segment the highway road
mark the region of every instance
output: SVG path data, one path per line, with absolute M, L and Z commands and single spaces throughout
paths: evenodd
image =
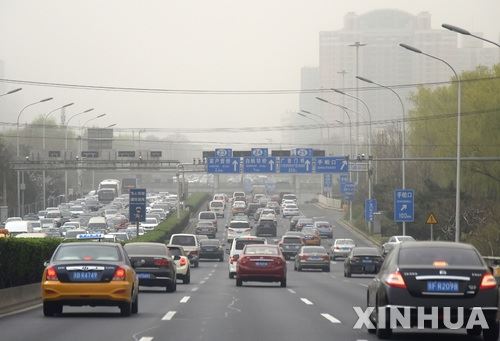
M 333 340 L 346 341 L 377 340 L 375 336 L 368 334 L 366 329 L 352 330 L 358 318 L 352 306 L 366 306 L 366 287 L 371 278 L 366 276 L 343 278 L 343 261 L 332 262 L 332 271 L 328 273 L 314 271 L 294 272 L 292 260 L 288 262 L 288 288 L 280 288 L 279 284 L 255 283 L 244 283 L 244 287 L 236 287 L 235 280 L 228 278 L 227 262 L 206 261 L 200 263 L 200 267 L 192 271 L 191 285 L 178 285 L 176 293 L 166 293 L 160 289 L 140 290 L 139 314 L 128 318 L 120 317 L 118 308 L 109 307 L 92 308 L 88 307 L 64 307 L 63 316 L 44 318 L 40 307 L 31 310 L 0 318 L 0 340 L 124 340 L 227 341 L 232 340 L 245 341 L 268 340 L 298 341 Z M 324 210 L 311 205 L 302 205 L 303 211 L 308 216 L 325 217 L 335 225 L 334 238 L 353 238 L 358 245 L 370 245 L 367 240 L 336 222 L 341 213 Z M 418 340 L 424 337 L 428 340 L 470 340 L 463 334 L 451 333 L 444 336 L 426 332 L 394 333 L 393 340 Z M 279 219 L 279 236 L 288 230 L 289 219 Z M 226 218 L 220 220 L 218 238 L 223 239 Z M 332 241 L 324 240 L 325 246 Z

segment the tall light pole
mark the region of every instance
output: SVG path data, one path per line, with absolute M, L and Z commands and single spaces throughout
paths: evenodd
M 6 92 L 2 94 L 0 94 L 0 98 L 1 97 L 12 94 L 18 92 L 22 90 L 22 88 L 17 88 Z
M 70 117 L 69 118 L 66 122 L 65 131 L 65 153 L 67 153 L 68 145 L 68 129 L 69 123 L 73 118 L 86 113 L 90 112 L 94 110 L 94 108 L 91 108 L 84 111 L 75 114 Z M 65 198 L 66 202 L 68 198 L 68 174 L 66 169 L 65 171 Z M 66 154 L 65 156 L 65 161 L 66 159 Z
M 69 103 L 65 105 L 64 105 L 49 112 L 42 117 L 42 123 L 43 139 L 42 137 L 43 150 L 45 153 L 46 146 L 46 142 L 45 144 L 46 138 L 46 121 L 51 114 L 57 111 L 68 107 L 73 105 L 75 103 Z M 42 192 L 43 200 L 42 209 L 46 209 L 46 171 L 45 168 L 42 172 Z
M 100 118 L 106 116 L 106 114 L 101 114 L 89 119 L 82 124 L 80 128 L 80 153 L 82 150 L 82 143 L 83 129 L 88 123 L 92 121 Z
M 116 124 L 111 124 L 105 127 L 106 128 L 110 128 L 115 126 L 118 124 L 114 123 Z
M 456 192 L 455 215 L 455 242 L 460 242 L 460 200 L 461 192 L 460 194 L 461 180 L 461 80 L 455 69 L 445 60 L 435 56 L 431 55 L 420 50 L 416 48 L 406 44 L 398 44 L 402 47 L 412 52 L 423 55 L 441 62 L 448 66 L 456 77 L 458 85 L 457 86 L 457 122 L 456 145 Z
M 321 123 L 309 116 L 303 113 L 298 112 L 297 115 L 301 116 L 310 120 L 316 123 L 317 124 L 319 124 L 319 127 L 321 136 L 321 140 L 323 140 L 322 125 Z
M 342 90 L 346 89 L 345 88 L 345 76 L 348 72 L 347 71 L 343 69 L 343 70 L 337 72 L 337 74 L 343 75 L 342 76 Z M 342 105 L 345 106 L 345 97 L 342 97 Z M 343 138 L 345 141 L 345 129 L 343 129 Z M 344 148 L 344 144 L 343 147 L 343 154 L 345 154 Z
M 337 104 L 329 101 L 325 99 L 319 97 L 315 97 L 316 99 L 320 101 L 342 109 L 345 113 L 349 121 L 349 139 L 350 153 L 350 157 L 354 156 L 353 155 L 352 133 L 352 123 L 351 118 L 348 112 L 348 108 L 342 105 Z M 350 199 L 349 204 L 349 222 L 352 222 L 352 202 Z M 349 180 L 351 183 L 352 179 L 352 173 L 353 172 L 349 171 Z
M 444 28 L 457 33 L 464 35 L 470 36 L 478 39 L 492 44 L 498 47 L 500 47 L 500 44 L 499 44 L 495 42 L 473 34 L 467 30 L 464 29 L 453 25 L 447 24 L 442 24 L 441 26 Z
M 16 155 L 19 160 L 20 152 L 20 146 L 19 125 L 19 121 L 22 114 L 27 108 L 37 104 L 49 101 L 53 99 L 51 96 L 50 98 L 46 98 L 36 102 L 31 103 L 22 108 L 18 115 L 17 119 L 16 130 Z M 21 192 L 20 175 L 20 171 L 17 171 L 17 197 L 18 215 L 22 217 L 21 202 Z M 23 179 L 24 177 L 24 171 L 23 173 Z M 23 188 L 24 186 L 24 180 L 23 182 Z M 15 89 L 17 90 L 16 92 L 20 90 Z M 24 192 L 24 187 L 23 190 Z
M 355 76 L 359 76 L 359 48 L 367 45 L 368 44 L 360 43 L 361 42 L 357 41 L 354 43 L 347 46 L 354 47 L 355 49 L 355 61 L 356 65 L 355 72 L 356 72 Z M 356 146 L 360 145 L 359 144 L 359 116 L 357 113 L 356 118 L 356 142 L 357 140 Z M 356 80 L 356 97 L 359 98 L 359 83 L 357 79 Z M 356 102 L 356 112 L 359 113 L 359 109 L 358 102 Z M 358 151 L 356 147 L 356 154 L 358 154 Z
M 356 76 L 356 78 L 364 82 L 376 85 L 388 90 L 392 92 L 398 99 L 400 103 L 402 111 L 402 139 L 401 143 L 402 155 L 402 189 L 406 189 L 405 172 L 405 155 L 406 157 L 405 151 L 406 129 L 406 122 L 405 107 L 401 97 L 397 92 L 390 87 L 381 84 L 360 76 Z M 406 222 L 402 222 L 402 234 L 406 236 Z
M 327 129 L 327 133 L 328 143 L 330 142 L 330 128 L 329 124 L 321 115 L 310 112 L 306 110 L 301 109 L 301 112 L 307 114 L 307 115 L 311 115 L 317 117 L 322 120 L 325 124 Z

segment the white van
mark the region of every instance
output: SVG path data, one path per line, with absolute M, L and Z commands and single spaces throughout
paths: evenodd
M 217 217 L 221 217 L 224 218 L 225 202 L 220 200 L 214 200 L 209 203 L 209 210 L 215 213 L 216 213 Z
M 108 229 L 108 226 L 105 218 L 103 217 L 91 217 L 87 225 L 87 230 L 92 231 L 104 231 Z
M 24 221 L 20 220 L 22 221 L 10 221 L 6 222 L 5 227 L 8 231 L 9 231 L 10 235 L 14 236 L 23 233 L 33 233 L 33 229 L 31 226 L 30 221 Z
M 198 217 L 198 222 L 208 221 L 213 223 L 216 228 L 217 226 L 217 216 L 215 212 L 209 211 L 200 211 Z

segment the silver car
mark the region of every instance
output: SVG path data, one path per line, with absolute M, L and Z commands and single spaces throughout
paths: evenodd
M 353 248 L 356 246 L 354 241 L 351 239 L 336 239 L 331 247 L 330 253 L 332 260 L 334 260 L 338 257 L 340 257 L 344 258 L 348 256 Z

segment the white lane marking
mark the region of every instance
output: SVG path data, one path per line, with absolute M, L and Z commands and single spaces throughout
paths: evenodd
M 210 277 L 214 274 L 212 273 L 210 273 L 206 276 Z
M 349 280 L 345 279 L 342 281 L 347 282 L 351 282 Z
M 189 301 L 190 297 L 191 296 L 184 296 L 180 301 L 180 303 L 187 303 Z
M 176 311 L 170 311 L 161 319 L 164 320 L 171 320 L 174 316 L 176 313 Z
M 359 283 L 358 284 L 364 287 L 368 288 L 368 285 L 367 284 Z
M 300 298 L 302 302 L 303 301 L 305 304 L 309 305 L 313 305 L 313 303 L 306 298 Z
M 151 341 L 155 338 L 153 337 L 142 337 L 138 340 L 141 341 Z
M 329 276 L 334 279 L 337 277 L 334 275 Z
M 296 293 L 293 289 L 288 289 L 289 292 L 293 294 L 297 294 Z
M 204 280 L 200 281 L 200 284 L 205 284 L 206 282 L 207 281 Z
M 193 292 L 194 292 L 198 290 L 200 288 L 197 287 L 195 287 L 190 290 Z
M 331 323 L 338 324 L 342 322 L 331 315 L 326 313 L 322 313 L 321 315 L 326 319 L 330 321 Z
M 214 268 L 217 268 L 218 266 L 218 264 L 216 264 L 215 263 Z
M 331 261 L 330 263 L 334 265 L 338 264 L 337 263 L 336 261 Z
M 203 278 L 204 281 L 206 281 L 210 278 L 208 277 Z
M 0 318 L 1 318 L 18 314 L 28 311 L 36 309 L 42 306 L 42 304 L 36 304 L 32 306 L 31 306 L 21 309 L 13 311 L 8 313 L 0 314 Z

